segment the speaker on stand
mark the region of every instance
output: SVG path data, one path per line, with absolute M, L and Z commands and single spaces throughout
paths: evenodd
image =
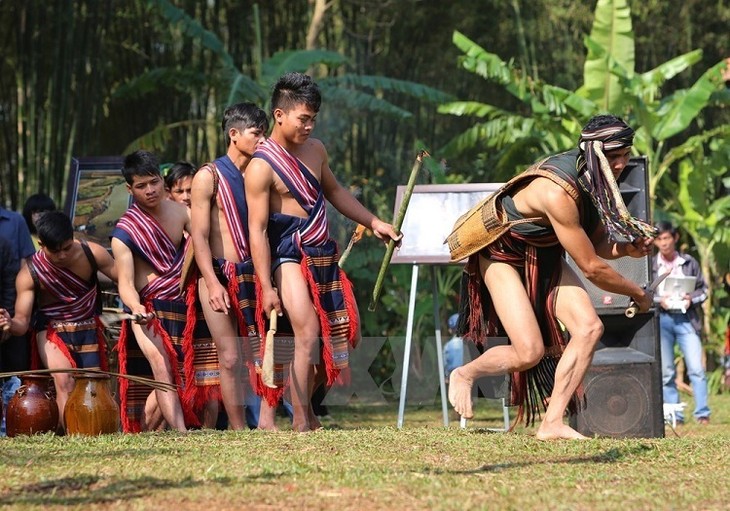
M 623 314 L 630 301 L 626 296 L 607 292 L 589 282 L 571 258 L 567 257 L 568 262 L 582 280 L 594 306 L 604 324 L 604 332 L 583 383 L 586 405 L 570 417 L 570 425 L 585 436 L 632 437 L 664 437 L 664 427 L 658 319 L 653 311 L 628 318 Z M 617 182 L 630 215 L 645 221 L 649 220 L 648 178 L 646 157 L 632 158 Z M 625 257 L 606 261 L 615 270 L 626 278 L 640 284 L 649 283 L 651 276 L 651 259 Z
M 632 437 L 664 437 L 664 428 L 661 368 L 658 334 L 658 319 L 652 311 L 629 318 L 622 315 L 601 315 L 605 330 L 584 380 L 585 406 L 570 417 L 570 425 L 585 436 L 599 435 L 617 438 Z

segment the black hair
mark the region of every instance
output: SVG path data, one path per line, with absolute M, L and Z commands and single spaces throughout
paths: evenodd
M 179 180 L 188 177 L 193 177 L 197 169 L 193 164 L 185 161 L 178 161 L 169 168 L 165 176 L 165 185 L 170 191 Z
M 591 118 L 583 128 L 582 131 L 592 131 L 597 130 L 605 126 L 611 125 L 618 122 L 626 124 L 622 118 L 609 114 L 600 114 L 602 115 L 597 115 Z
M 221 126 L 225 139 L 226 147 L 230 146 L 230 139 L 229 132 L 232 127 L 241 131 L 252 127 L 259 129 L 265 133 L 268 129 L 269 125 L 267 116 L 264 110 L 263 110 L 253 103 L 247 102 L 232 105 L 226 108 L 223 115 Z
M 280 109 L 286 112 L 300 104 L 304 104 L 316 112 L 319 111 L 321 104 L 321 94 L 318 85 L 313 81 L 311 77 L 305 74 L 297 72 L 289 72 L 279 78 L 274 87 L 271 100 L 271 111 L 273 116 L 274 110 Z
M 152 153 L 144 150 L 139 150 L 130 154 L 125 157 L 122 172 L 126 182 L 132 186 L 134 176 L 161 176 L 160 166 L 158 158 Z
M 39 239 L 42 244 L 50 250 L 58 250 L 64 242 L 73 239 L 74 235 L 73 227 L 70 217 L 62 211 L 56 210 L 44 213 L 38 220 L 36 225 Z
M 32 219 L 32 215 L 35 213 L 47 212 L 56 210 L 56 204 L 49 196 L 43 193 L 38 193 L 28 197 L 23 208 L 22 214 L 29 229 L 31 234 L 35 234 L 37 231 Z
M 678 234 L 678 230 L 671 222 L 667 221 L 660 221 L 655 224 L 655 228 L 658 235 L 665 233 L 670 233 L 673 237 Z

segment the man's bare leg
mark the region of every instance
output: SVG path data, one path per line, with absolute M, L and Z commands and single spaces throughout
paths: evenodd
M 495 309 L 511 342 L 509 346 L 497 346 L 490 348 L 477 358 L 453 371 L 450 376 L 449 399 L 456 412 L 461 416 L 468 419 L 473 417 L 472 402 L 472 391 L 474 382 L 481 377 L 506 374 L 527 369 L 537 364 L 544 353 L 544 348 L 541 333 L 529 299 L 517 271 L 512 267 L 504 263 L 495 263 L 487 260 L 480 256 L 480 271 L 491 295 L 499 297 L 494 303 Z
M 571 338 L 557 366 L 554 388 L 550 398 L 546 413 L 536 435 L 537 439 L 554 439 L 558 438 L 575 439 L 584 439 L 585 437 L 563 422 L 564 412 L 573 394 L 582 381 L 588 368 L 591 364 L 593 352 L 603 332 L 603 326 L 595 311 L 589 298 L 578 278 L 570 267 L 563 260 L 563 271 L 556 303 L 556 314 L 571 334 Z
M 205 404 L 202 411 L 202 418 L 201 422 L 203 428 L 210 429 L 215 429 L 217 422 L 219 411 L 219 401 L 216 399 L 209 399 Z
M 170 383 L 175 383 L 173 378 L 171 365 L 162 341 L 157 335 L 145 326 L 133 323 L 132 328 L 140 348 L 150 364 L 155 380 Z M 155 390 L 156 396 L 159 407 L 165 420 L 171 428 L 183 432 L 187 430 L 178 393 L 174 391 Z
M 57 346 L 47 340 L 46 331 L 41 331 L 37 336 L 37 344 L 42 363 L 49 369 L 69 369 L 72 367 L 70 362 Z M 59 423 L 65 430 L 65 420 L 64 415 L 65 405 L 71 392 L 72 392 L 75 386 L 75 381 L 71 375 L 67 373 L 53 373 L 54 384 L 56 391 L 56 401 L 59 411 Z
M 161 431 L 165 429 L 167 425 L 157 402 L 157 396 L 155 391 L 153 389 L 149 394 L 146 400 L 142 419 L 141 420 L 141 431 Z
M 276 407 L 272 407 L 266 400 L 267 399 L 262 398 L 261 400 L 259 412 L 259 420 L 258 424 L 257 429 L 260 429 L 270 431 L 278 431 L 275 421 L 276 415 Z
M 216 346 L 219 364 L 222 401 L 228 416 L 230 428 L 234 430 L 243 430 L 247 429 L 244 404 L 245 394 L 243 376 L 243 356 L 241 342 L 237 328 L 235 311 L 229 310 L 227 315 L 213 310 L 210 306 L 207 287 L 202 277 L 199 281 L 199 290 L 201 306 L 210 332 Z
M 295 344 L 294 359 L 291 365 L 290 384 L 293 412 L 292 428 L 296 431 L 303 432 L 311 431 L 312 427 L 310 420 L 312 386 L 314 378 L 314 366 L 318 361 L 318 355 L 320 327 L 318 318 L 310 297 L 309 290 L 302 274 L 298 263 L 286 262 L 277 269 L 275 276 L 283 308 L 288 317 L 294 333 Z

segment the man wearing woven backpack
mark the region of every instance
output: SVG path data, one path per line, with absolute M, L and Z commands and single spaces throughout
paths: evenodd
M 630 216 L 621 198 L 616 181 L 629 161 L 634 131 L 619 118 L 609 115 L 593 117 L 582 130 L 578 149 L 544 159 L 512 180 L 460 219 L 448 239 L 452 261 L 469 258 L 462 283 L 462 299 L 458 333 L 468 340 L 483 343 L 488 337 L 507 334 L 511 344 L 491 348 L 469 363 L 453 371 L 450 377 L 449 400 L 463 418 L 472 418 L 472 389 L 474 381 L 483 376 L 512 374 L 512 402 L 520 406 L 517 419 L 532 425 L 541 407 L 546 411 L 536 434 L 539 439 L 586 438 L 563 422 L 565 409 L 571 404 L 591 362 L 594 349 L 603 332 L 603 326 L 580 280 L 562 256 L 567 252 L 588 280 L 603 290 L 630 296 L 644 312 L 653 304 L 651 294 L 618 273 L 604 260 L 626 256 L 644 257 L 651 252 L 653 232 L 651 226 Z M 562 327 L 570 333 L 570 342 L 566 341 Z

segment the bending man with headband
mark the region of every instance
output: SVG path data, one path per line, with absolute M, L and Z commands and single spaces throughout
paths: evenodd
M 621 198 L 616 182 L 629 160 L 634 131 L 619 118 L 603 114 L 590 120 L 581 133 L 579 148 L 536 163 L 459 219 L 448 239 L 452 261 L 469 257 L 462 282 L 462 299 L 458 334 L 481 345 L 490 336 L 508 335 L 509 345 L 492 347 L 471 362 L 453 371 L 450 377 L 449 400 L 463 418 L 472 418 L 472 389 L 475 379 L 490 375 L 512 374 L 512 402 L 519 405 L 517 419 L 531 425 L 543 407 L 545 413 L 537 432 L 538 439 L 585 438 L 563 422 L 565 408 L 579 405 L 580 385 L 591 362 L 594 349 L 603 332 L 603 326 L 580 280 L 562 256 L 567 252 L 589 281 L 604 290 L 629 296 L 635 300 L 642 312 L 648 310 L 652 302 L 650 294 L 612 269 L 605 260 L 626 256 L 643 257 L 651 252 L 653 231 L 651 226 L 630 216 Z M 568 343 L 558 322 L 570 333 Z

